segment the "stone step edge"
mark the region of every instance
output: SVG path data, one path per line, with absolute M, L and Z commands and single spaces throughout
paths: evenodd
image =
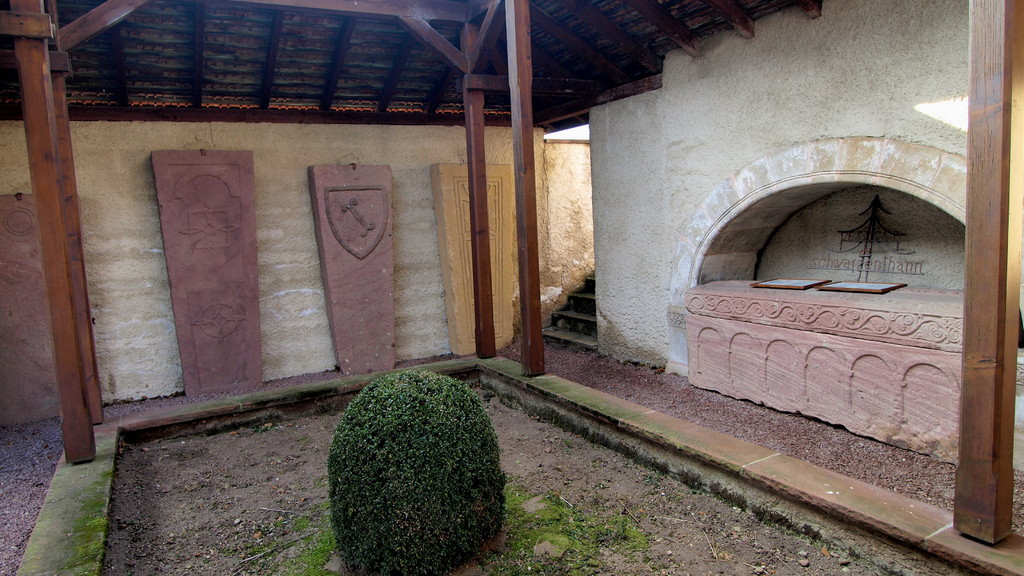
M 553 327 L 542 329 L 542 334 L 544 338 L 558 341 L 564 344 L 577 346 L 592 350 L 597 350 L 598 342 L 596 337 Z

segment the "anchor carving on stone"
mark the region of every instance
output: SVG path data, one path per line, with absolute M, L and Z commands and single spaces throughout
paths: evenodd
M 326 189 L 324 195 L 324 208 L 327 221 L 336 240 L 350 253 L 358 259 L 363 259 L 377 246 L 387 226 L 388 211 L 389 207 L 385 201 L 385 195 L 381 189 L 373 188 L 363 188 L 355 189 L 354 188 Z
M 371 222 L 367 222 L 362 216 L 356 208 L 359 202 L 357 198 L 353 197 L 349 201 L 345 206 L 341 207 L 341 212 L 350 212 L 363 228 L 363 230 L 359 233 L 361 237 L 366 237 L 369 231 L 373 230 L 375 228 L 375 224 Z

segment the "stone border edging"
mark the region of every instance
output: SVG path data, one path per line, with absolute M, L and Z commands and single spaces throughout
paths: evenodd
M 643 463 L 669 473 L 747 509 L 762 519 L 855 551 L 871 550 L 862 557 L 874 561 L 882 548 L 892 560 L 878 565 L 882 569 L 921 574 L 977 573 L 999 575 L 1024 575 L 1024 537 L 1014 534 L 992 548 L 961 536 L 952 527 L 952 513 L 877 487 L 554 376 L 523 377 L 519 364 L 502 358 L 484 359 L 469 358 L 418 366 L 459 377 L 478 377 L 482 385 L 519 404 L 527 411 L 616 450 Z M 122 438 L 137 441 L 221 429 L 306 413 L 339 410 L 377 374 L 368 374 L 125 416 L 97 428 L 97 458 L 91 463 L 72 465 L 59 463 L 17 576 L 101 575 L 107 535 L 107 518 L 117 446 Z

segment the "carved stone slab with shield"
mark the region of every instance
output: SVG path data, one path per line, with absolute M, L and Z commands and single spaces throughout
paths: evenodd
M 393 368 L 395 360 L 394 343 L 393 258 L 391 203 L 392 175 L 390 166 L 368 166 L 351 164 L 343 166 L 315 166 L 309 168 L 309 182 L 325 297 L 336 359 L 341 372 L 346 375 L 361 374 Z
M 251 151 L 153 151 L 152 157 L 177 338 L 186 394 L 246 390 L 262 383 L 256 240 L 253 156 Z
M 59 411 L 52 343 L 42 264 L 34 195 L 0 195 L 0 344 L 0 425 L 28 422 L 57 415 Z

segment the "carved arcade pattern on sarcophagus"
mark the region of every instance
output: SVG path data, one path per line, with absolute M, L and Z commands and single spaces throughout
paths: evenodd
M 962 327 L 961 293 L 957 291 L 909 290 L 884 295 L 781 291 L 766 297 L 746 283 L 725 281 L 694 287 L 687 294 L 686 336 L 690 353 L 689 379 L 692 384 L 788 412 L 797 412 L 845 427 L 853 432 L 952 461 L 957 455 Z
M 393 262 L 391 203 L 392 175 L 389 166 L 342 165 L 309 167 L 309 183 L 325 298 L 337 364 L 343 375 L 361 374 L 393 368 L 395 360 Z
M 253 163 L 252 153 L 245 151 L 155 151 L 152 156 L 175 323 L 186 394 L 244 390 L 262 383 L 261 345 L 260 341 Z

